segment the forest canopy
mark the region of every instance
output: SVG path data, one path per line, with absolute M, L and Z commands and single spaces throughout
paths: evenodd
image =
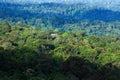
M 57 3 L 30 3 L 25 0 L 22 0 L 22 2 L 18 2 L 14 0 L 13 1 L 9 0 L 1 0 L 0 3 L 0 80 L 119 80 L 120 78 L 120 12 L 119 3 L 115 3 L 120 0 L 110 1 L 112 0 L 94 0 L 95 5 L 91 5 L 84 3 L 73 3 L 75 4 Z M 101 4 L 96 1 L 105 1 Z M 86 0 L 89 1 L 94 1 L 92 0 Z M 28 3 L 23 3 L 26 1 Z M 80 1 L 86 1 L 82 0 Z
M 21 24 L 10 25 L 8 22 L 1 22 L 0 25 L 0 79 L 3 80 L 33 80 L 85 80 L 119 80 L 120 76 L 120 46 L 120 36 L 116 35 L 108 36 L 101 36 L 87 35 L 87 33 L 81 30 L 77 30 L 68 32 L 60 32 L 51 29 L 45 30 L 41 28 L 37 28 L 31 27 Z

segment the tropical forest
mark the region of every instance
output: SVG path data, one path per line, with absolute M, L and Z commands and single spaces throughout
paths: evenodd
M 21 0 L 16 1 L 6 0 L 1 0 L 0 3 L 0 80 L 120 80 L 120 9 L 119 5 L 114 3 L 120 0 L 116 0 L 113 2 L 109 2 L 113 0 L 107 0 L 103 5 L 102 0 L 90 0 L 93 2 L 91 3 L 87 0 L 84 3 L 84 0 L 77 1 L 79 0 L 63 0 L 59 1 L 51 0 L 40 1 L 36 0 L 25 0 L 27 1 Z

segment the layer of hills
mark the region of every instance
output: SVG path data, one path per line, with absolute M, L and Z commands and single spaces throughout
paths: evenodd
M 4 18 L 7 17 L 22 17 L 23 19 L 28 18 L 28 19 L 31 18 L 35 17 L 36 18 L 40 18 L 42 17 L 47 18 L 56 17 L 61 18 L 59 17 L 63 18 L 67 19 L 67 18 L 75 20 L 80 20 L 87 19 L 92 21 L 97 20 L 101 20 L 106 22 L 111 21 L 120 20 L 120 18 L 118 17 L 120 14 L 120 12 L 118 11 L 109 10 L 101 7 L 93 6 L 86 4 L 79 3 L 77 4 L 69 4 L 53 3 L 48 3 L 34 4 L 30 3 L 26 4 L 22 4 L 8 3 L 0 3 L 1 12 L 1 16 Z
M 0 3 L 0 80 L 119 80 L 120 78 L 120 23 L 119 18 L 120 12 L 118 11 L 109 10 L 104 8 L 99 8 L 84 4 L 64 4 L 54 3 L 32 4 L 24 4 L 4 3 Z
M 76 4 L 69 4 L 53 3 L 49 3 L 33 4 L 29 3 L 27 4 L 23 4 L 7 3 L 1 2 L 0 5 L 0 17 L 1 21 L 4 20 L 5 20 L 11 23 L 12 24 L 17 23 L 21 23 L 26 24 L 30 26 L 34 26 L 40 28 L 51 28 L 56 29 L 60 31 L 69 31 L 78 29 L 81 30 L 86 30 L 88 34 L 91 34 L 96 35 L 94 34 L 102 35 L 111 34 L 115 34 L 119 35 L 120 33 L 119 34 L 120 29 L 119 28 L 120 12 L 118 11 L 107 9 L 100 7 L 98 7 L 80 3 Z M 90 32 L 92 31 L 93 33 Z M 102 31 L 104 32 L 101 32 Z

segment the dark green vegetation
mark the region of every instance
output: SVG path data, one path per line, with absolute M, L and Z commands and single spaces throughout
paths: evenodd
M 35 26 L 38 28 L 43 28 L 45 29 L 50 28 L 55 29 L 59 31 L 69 31 L 80 30 L 84 30 L 88 33 L 86 34 L 99 35 L 120 35 L 120 16 L 120 12 L 118 11 L 110 10 L 99 7 L 96 7 L 85 4 L 64 4 L 52 3 L 34 4 L 22 4 L 6 3 L 2 3 L 1 1 L 0 6 L 0 19 L 3 20 L 9 21 L 11 24 L 20 23 L 26 24 L 31 26 Z
M 96 7 L 85 4 L 62 4 L 54 3 L 32 4 L 23 4 L 5 3 L 0 2 L 0 80 L 119 80 L 120 78 L 120 16 L 120 11 L 110 10 L 100 7 Z
M 52 30 L 50 29 L 46 30 L 33 28 L 22 24 L 9 25 L 9 23 L 5 22 L 1 22 L 0 25 L 0 80 L 119 80 L 120 78 L 120 36 L 115 35 L 111 36 L 97 36 L 87 35 L 84 31 L 78 30 L 73 31 L 69 32 L 59 32 L 56 30 Z

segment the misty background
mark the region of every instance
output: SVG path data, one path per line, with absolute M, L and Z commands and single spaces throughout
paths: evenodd
M 110 9 L 114 9 L 115 11 L 116 8 L 120 8 L 120 0 L 0 0 L 0 2 L 4 2 L 17 3 L 22 3 L 20 4 L 25 3 L 52 3 L 50 2 L 54 3 L 58 3 L 71 4 L 78 3 L 82 3 L 93 6 L 104 7 Z

